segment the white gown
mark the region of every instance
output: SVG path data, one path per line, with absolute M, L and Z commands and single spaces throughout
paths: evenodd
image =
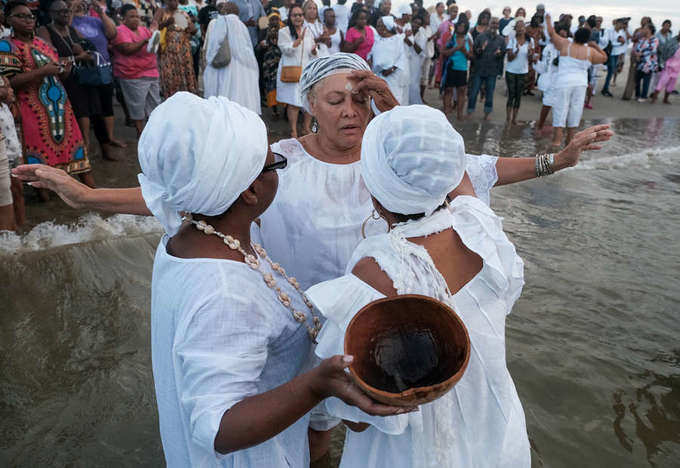
M 373 71 L 387 82 L 390 89 L 400 105 L 409 105 L 409 93 L 410 67 L 403 34 L 396 34 L 387 38 L 376 35 L 373 47 L 369 55 L 373 58 Z M 398 68 L 388 76 L 382 75 L 382 71 L 389 69 L 394 66 Z
M 297 278 L 303 288 L 307 288 L 319 282 L 335 278 L 342 275 L 353 251 L 362 240 L 361 225 L 371 214 L 373 207 L 370 196 L 361 177 L 360 162 L 349 164 L 332 164 L 321 161 L 308 154 L 296 139 L 286 139 L 272 145 L 271 150 L 288 157 L 288 166 L 279 172 L 279 187 L 274 201 L 261 217 L 261 227 L 253 227 L 253 236 L 260 241 L 272 257 Z M 497 180 L 496 165 L 497 157 L 485 155 L 467 155 L 467 170 L 477 196 L 488 204 L 491 189 Z M 366 234 L 374 234 L 387 231 L 383 221 L 369 221 L 366 226 Z
M 300 96 L 300 87 L 299 82 L 281 82 L 281 71 L 283 66 L 300 66 L 304 69 L 305 65 L 311 60 L 317 57 L 312 53 L 315 49 L 315 44 L 313 33 L 306 28 L 303 41 L 298 47 L 293 47 L 294 40 L 291 35 L 289 27 L 285 26 L 278 30 L 278 46 L 281 51 L 281 58 L 279 62 L 277 73 L 277 93 L 276 97 L 278 102 L 300 107 L 304 106 Z
M 333 398 L 322 403 L 330 416 L 372 425 L 362 433 L 347 431 L 340 468 L 366 467 L 371 468 L 530 467 L 530 449 L 523 409 L 506 365 L 505 344 L 505 318 L 520 294 L 523 284 L 523 263 L 503 231 L 500 219 L 482 202 L 474 197 L 458 195 L 451 204 L 451 211 L 442 209 L 427 218 L 397 226 L 390 233 L 369 237 L 358 246 L 347 266 L 346 276 L 319 284 L 308 290 L 308 297 L 327 318 L 319 337 L 316 353 L 321 359 L 343 352 L 344 333 L 351 319 L 366 304 L 384 296 L 350 273 L 354 266 L 361 258 L 372 257 L 392 280 L 399 294 L 422 294 L 445 302 L 457 312 L 468 328 L 472 349 L 469 364 L 462 378 L 451 391 L 435 401 L 421 406 L 419 412 L 383 418 L 370 416 Z M 410 242 L 407 238 L 431 234 L 451 227 L 456 231 L 465 245 L 483 259 L 483 269 L 457 293 L 450 296 L 445 282 L 425 248 Z
M 415 48 L 413 47 L 406 46 L 410 70 L 409 81 L 409 105 L 422 104 L 422 99 L 420 95 L 420 85 L 422 70 L 422 65 L 426 57 L 427 51 L 427 36 L 426 38 L 424 28 L 420 27 L 418 33 L 410 37 L 411 42 L 418 45 L 421 49 L 421 53 L 416 53 Z M 410 24 L 408 24 L 409 28 L 410 31 Z
M 236 15 L 221 15 L 211 21 L 208 27 L 206 35 L 206 67 L 203 74 L 204 86 L 204 97 L 217 96 L 223 96 L 261 115 L 261 102 L 258 82 L 259 76 L 258 65 L 254 54 L 248 29 L 239 19 Z M 231 55 L 230 64 L 223 68 L 216 68 L 211 65 L 225 37 L 229 40 Z
M 161 438 L 168 467 L 288 467 L 303 468 L 309 465 L 307 434 L 309 415 L 304 416 L 279 434 L 258 445 L 226 455 L 215 453 L 214 441 L 223 414 L 244 398 L 268 391 L 291 380 L 306 368 L 311 347 L 306 325 L 296 322 L 288 309 L 279 302 L 276 292 L 265 284 L 261 274 L 243 263 L 219 259 L 185 259 L 172 256 L 166 252 L 168 237 L 164 236 L 159 243 L 154 262 L 152 289 L 151 324 L 152 360 Z M 298 293 L 277 273 L 273 273 L 266 262 L 261 261 L 291 299 L 296 310 L 307 311 Z

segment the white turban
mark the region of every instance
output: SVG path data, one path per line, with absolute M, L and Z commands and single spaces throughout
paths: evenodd
M 382 16 L 381 19 L 385 27 L 390 31 L 394 31 L 396 26 L 395 21 L 393 17 L 388 15 L 389 16 Z
M 169 236 L 176 234 L 181 224 L 180 211 L 214 216 L 224 213 L 261 173 L 268 151 L 268 142 L 265 124 L 257 114 L 223 97 L 201 98 L 188 92 L 181 92 L 173 95 L 153 111 L 139 141 L 138 154 L 142 172 L 138 177 L 146 205 L 163 226 Z
M 302 102 L 305 109 L 309 114 L 311 112 L 308 99 L 308 95 L 313 86 L 320 81 L 327 77 L 337 73 L 358 70 L 371 71 L 370 67 L 364 59 L 357 55 L 352 53 L 337 52 L 329 56 L 317 58 L 307 63 L 303 70 L 300 80 L 300 93 Z
M 410 5 L 411 4 L 406 3 L 399 6 L 399 7 L 398 11 L 400 19 L 404 14 L 408 15 L 412 15 L 412 9 Z
M 363 137 L 361 153 L 361 171 L 364 182 L 369 191 L 385 208 L 394 213 L 410 215 L 423 213 L 429 215 L 445 202 L 447 194 L 460 184 L 465 172 L 465 154 L 463 138 L 452 126 L 442 112 L 424 105 L 396 107 L 375 117 L 367 127 Z

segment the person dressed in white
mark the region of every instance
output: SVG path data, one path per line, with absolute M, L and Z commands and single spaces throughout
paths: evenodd
M 299 81 L 282 81 L 281 76 L 283 67 L 304 67 L 317 53 L 316 43 L 312 33 L 304 25 L 303 10 L 298 6 L 291 6 L 286 27 L 282 27 L 278 33 L 278 46 L 282 53 L 277 72 L 277 102 L 289 105 L 286 109 L 292 138 L 297 137 L 297 122 L 302 103 L 300 96 Z M 309 133 L 311 126 L 311 117 L 305 115 L 304 124 L 304 131 Z
M 607 67 L 607 74 L 605 79 L 605 83 L 601 92 L 603 96 L 613 97 L 609 89 L 611 80 L 615 75 L 620 61 L 625 59 L 625 53 L 630 41 L 631 36 L 628 30 L 626 18 L 619 18 L 614 21 L 613 27 L 606 30 L 605 35 L 607 42 L 606 47 L 611 43 L 611 49 L 606 63 Z
M 446 394 L 437 400 L 420 406 L 418 412 L 379 419 L 369 416 L 332 398 L 323 403 L 329 416 L 352 422 L 349 427 L 361 432 L 347 431 L 340 467 L 405 468 L 494 466 L 529 467 L 531 462 L 524 412 L 506 363 L 505 344 L 505 321 L 523 287 L 523 263 L 502 229 L 501 219 L 462 182 L 466 165 L 464 142 L 441 111 L 425 106 L 399 106 L 374 118 L 366 129 L 362 149 L 361 172 L 378 214 L 390 227 L 388 234 L 369 236 L 354 251 L 343 277 L 313 286 L 306 294 L 327 319 L 319 337 L 315 352 L 321 358 L 343 349 L 345 331 L 351 319 L 363 306 L 376 299 L 406 294 L 425 295 L 444 302 L 457 312 L 467 327 L 472 348 L 468 366 L 461 380 Z
M 206 35 L 205 48 L 206 66 L 203 77 L 204 81 L 204 97 L 223 96 L 259 114 L 261 113 L 261 102 L 258 81 L 259 76 L 258 65 L 251 44 L 248 30 L 238 17 L 238 10 L 235 4 L 222 0 L 218 0 L 217 7 L 223 12 L 209 23 Z M 219 54 L 223 41 L 228 41 L 231 58 L 227 65 L 218 67 L 214 65 Z
M 417 15 L 412 17 L 411 21 L 405 28 L 405 37 L 404 42 L 406 47 L 409 64 L 409 80 L 408 102 L 411 104 L 422 104 L 420 83 L 421 83 L 422 66 L 427 53 L 428 38 L 423 29 L 423 18 Z
M 336 4 L 331 8 L 334 10 L 336 18 L 336 22 L 339 28 L 344 35 L 347 32 L 350 15 L 350 11 L 346 5 L 347 0 L 338 0 Z
M 277 186 L 276 169 L 285 165 L 285 160 L 268 151 L 266 126 L 256 114 L 220 96 L 207 100 L 188 93 L 176 93 L 153 112 L 140 140 L 141 189 L 146 204 L 165 229 L 156 253 L 153 270 L 151 317 L 152 362 L 161 436 L 167 467 L 308 467 L 309 459 L 307 432 L 310 410 L 331 393 L 377 414 L 395 414 L 399 409 L 375 404 L 352 384 L 343 370 L 349 360 L 338 355 L 305 372 L 313 338 L 320 327 L 319 318 L 298 286 L 249 236 L 250 225 L 274 198 Z M 182 220 L 179 213 L 192 213 Z
M 333 9 L 327 8 L 323 13 L 323 18 L 326 40 L 326 44 L 328 48 L 328 54 L 331 55 L 340 52 L 342 44 L 344 41 L 344 32 L 337 26 L 336 15 Z
M 376 29 L 378 34 L 369 57 L 372 58 L 373 70 L 377 75 L 385 79 L 395 97 L 401 105 L 408 105 L 410 76 L 410 66 L 404 43 L 404 34 L 397 33 L 395 21 L 392 16 L 383 16 L 378 20 Z
M 534 67 L 540 75 L 537 84 L 538 88 L 542 93 L 542 106 L 537 127 L 537 131 L 542 131 L 545 127 L 545 123 L 550 112 L 555 103 L 555 99 L 556 91 L 554 86 L 557 75 L 559 59 L 559 52 L 555 47 L 552 41 L 548 42 L 542 53 L 541 61 Z M 568 30 L 558 23 L 556 30 L 557 34 L 564 38 L 568 38 Z
M 439 28 L 444 21 L 448 20 L 449 16 L 446 12 L 446 5 L 442 2 L 438 2 L 436 5 L 435 10 L 430 16 L 430 26 L 433 32 L 438 32 Z
M 591 32 L 586 28 L 579 28 L 576 32 L 573 42 L 557 34 L 550 20 L 550 16 L 546 14 L 546 19 L 551 41 L 560 54 L 557 75 L 554 82 L 555 94 L 555 100 L 553 108 L 553 118 L 554 136 L 552 144 L 557 147 L 562 145 L 563 134 L 565 126 L 567 127 L 567 144 L 571 141 L 581 120 L 588 82 L 588 69 L 591 65 L 604 63 L 607 59 L 607 55 L 594 43 L 588 44 Z
M 423 101 L 425 90 L 429 82 L 433 62 L 432 62 L 435 52 L 435 41 L 437 37 L 437 29 L 433 29 L 430 24 L 431 18 L 425 14 L 421 16 L 423 25 L 418 31 L 416 38 L 416 42 L 424 43 L 424 57 L 421 68 L 420 77 L 420 99 L 417 103 L 425 103 Z
M 324 25 L 319 17 L 318 8 L 314 0 L 306 0 L 303 4 L 304 24 L 304 28 L 311 32 L 317 47 L 317 57 L 324 57 L 329 55 L 329 54 Z

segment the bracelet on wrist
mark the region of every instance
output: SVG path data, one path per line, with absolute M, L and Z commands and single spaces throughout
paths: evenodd
M 553 174 L 555 172 L 554 167 L 554 154 L 538 154 L 535 159 L 535 167 L 536 177 L 541 177 Z

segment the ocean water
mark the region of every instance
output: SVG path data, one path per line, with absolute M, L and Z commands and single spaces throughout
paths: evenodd
M 585 154 L 579 166 L 550 177 L 492 190 L 492 206 L 504 219 L 504 226 L 525 262 L 526 286 L 507 323 L 507 350 L 509 366 L 525 410 L 534 466 L 559 467 L 587 466 L 674 467 L 680 459 L 680 330 L 680 119 L 612 120 L 617 135 L 602 152 Z M 157 424 L 149 347 L 150 280 L 154 253 L 161 227 L 149 217 L 87 215 L 77 223 L 42 223 L 24 236 L 0 235 L 0 466 L 164 466 Z M 545 151 L 548 140 L 536 140 L 530 125 L 508 129 L 493 123 L 468 122 L 460 126 L 469 152 L 519 156 Z M 335 440 L 334 453 L 338 452 L 340 441 Z

